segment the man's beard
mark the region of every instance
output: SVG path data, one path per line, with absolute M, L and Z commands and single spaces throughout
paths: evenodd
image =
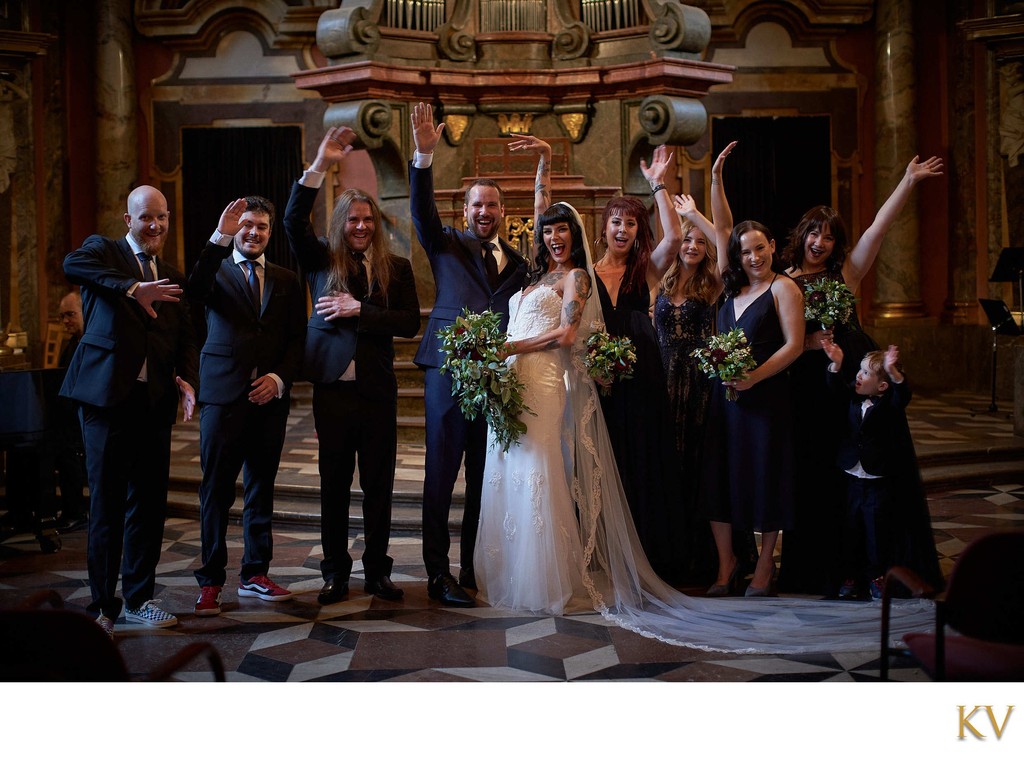
M 132 238 L 142 249 L 144 253 L 152 257 L 159 256 L 162 252 L 163 247 L 166 241 L 166 234 L 159 239 L 159 243 L 155 243 L 150 239 L 146 237 L 138 238 L 133 232 Z

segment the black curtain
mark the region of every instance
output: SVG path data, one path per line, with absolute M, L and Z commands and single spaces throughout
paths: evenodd
M 186 266 L 189 273 L 216 226 L 221 213 L 231 200 L 250 195 L 260 195 L 272 200 L 276 209 L 275 221 L 266 254 L 268 261 L 297 271 L 297 264 L 289 251 L 281 222 L 292 183 L 300 177 L 303 169 L 301 158 L 301 127 L 280 127 L 222 128 L 183 128 L 182 133 L 183 230 Z
M 835 205 L 831 192 L 830 118 L 823 117 L 722 117 L 712 119 L 712 154 L 714 159 L 729 142 L 740 141 L 726 162 L 724 173 L 725 186 L 735 222 L 751 219 L 764 223 L 771 230 L 780 253 L 791 230 L 807 210 L 816 205 Z

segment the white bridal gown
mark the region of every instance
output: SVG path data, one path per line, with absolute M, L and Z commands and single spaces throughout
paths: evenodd
M 505 454 L 490 436 L 485 469 L 481 515 L 473 566 L 482 597 L 493 606 L 513 610 L 562 614 L 577 595 L 580 607 L 592 610 L 590 599 L 583 594 L 581 540 L 562 450 L 566 393 L 565 369 L 570 352 L 564 348 L 513 356 L 518 379 L 525 384 L 524 402 L 537 416 L 526 416 L 528 433 Z M 540 335 L 559 326 L 563 298 L 549 286 L 538 286 L 528 293 L 515 295 L 510 302 L 509 339 L 514 340 Z

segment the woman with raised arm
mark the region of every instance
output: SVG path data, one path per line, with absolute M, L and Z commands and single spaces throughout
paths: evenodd
M 717 569 L 713 541 L 707 521 L 697 510 L 696 498 L 701 468 L 701 457 L 711 384 L 692 354 L 694 350 L 704 346 L 713 333 L 716 304 L 723 289 L 714 246 L 714 225 L 698 211 L 692 197 L 682 193 L 674 197 L 674 207 L 681 220 L 682 244 L 660 283 L 654 306 L 654 325 L 666 378 L 669 403 L 668 415 L 675 428 L 677 483 L 679 492 L 675 499 L 675 511 L 679 512 L 681 533 L 673 550 L 680 561 L 680 582 L 706 585 Z
M 731 548 L 733 531 L 761 531 L 761 547 L 751 583 L 744 592 L 745 597 L 770 595 L 775 568 L 773 555 L 780 531 L 790 529 L 792 521 L 793 441 L 790 387 L 786 369 L 802 352 L 804 336 L 803 298 L 794 281 L 774 268 L 775 243 L 767 227 L 750 219 L 732 227 L 722 176 L 724 161 L 735 146 L 736 141 L 727 146 L 713 166 L 711 184 L 718 259 L 727 298 L 717 315 L 718 332 L 742 328 L 757 366 L 745 379 L 713 385 L 700 500 L 709 517 L 719 557 L 718 575 L 707 595 L 722 596 L 737 593 L 741 567 Z M 736 401 L 727 400 L 726 386 L 738 392 Z
M 641 159 L 641 169 L 652 190 L 664 236 L 656 242 L 645 203 L 635 197 L 623 196 L 610 200 L 603 211 L 599 244 L 604 247 L 603 256 L 593 265 L 607 333 L 632 339 L 637 359 L 631 379 L 615 381 L 601 401 L 619 472 L 640 540 L 655 571 L 669 582 L 676 582 L 681 574 L 680 544 L 683 533 L 679 508 L 674 427 L 667 414 L 669 403 L 658 343 L 650 317 L 650 296 L 675 258 L 682 241 L 680 224 L 664 181 L 674 155 L 664 146 L 656 147 L 650 166 Z
M 523 400 L 534 415 L 526 417 L 527 430 L 507 452 L 495 443 L 491 432 L 485 467 L 480 524 L 473 558 L 480 596 L 493 606 L 514 610 L 560 614 L 570 607 L 590 604 L 583 587 L 583 553 L 572 492 L 571 459 L 566 462 L 562 436 L 566 414 L 567 390 L 565 379 L 585 306 L 592 289 L 582 231 L 573 208 L 563 204 L 549 205 L 550 145 L 531 135 L 511 143 L 511 149 L 539 152 L 535 205 L 535 258 L 523 289 L 511 298 L 506 362 L 515 367 L 519 381 L 525 385 Z
M 796 459 L 800 474 L 795 486 L 795 527 L 784 539 L 785 561 L 779 573 L 779 590 L 834 596 L 841 583 L 838 563 L 843 511 L 844 477 L 836 465 L 838 434 L 845 425 L 846 410 L 828 393 L 826 369 L 830 363 L 822 349 L 822 339 L 828 337 L 840 346 L 848 360 L 839 371 L 845 383 L 851 383 L 858 369 L 857 360 L 878 346 L 862 329 L 855 311 L 847 321 L 838 323 L 829 331 L 816 321 L 807 321 L 803 353 L 791 366 L 796 430 L 802 434 L 796 441 Z M 942 161 L 935 156 L 921 163 L 916 155 L 907 167 L 903 178 L 876 214 L 874 221 L 850 250 L 846 228 L 838 212 L 829 206 L 816 206 L 807 212 L 790 234 L 783 256 L 789 266 L 787 272 L 802 289 L 823 279 L 844 283 L 857 296 L 862 282 L 874 264 L 884 238 L 920 181 L 942 174 Z

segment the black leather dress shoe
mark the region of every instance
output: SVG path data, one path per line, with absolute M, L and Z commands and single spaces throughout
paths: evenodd
M 56 526 L 60 532 L 69 533 L 88 527 L 88 515 L 83 516 L 79 515 L 75 515 L 67 517 L 62 517 Z
M 317 597 L 318 603 L 322 605 L 329 605 L 343 600 L 349 595 L 349 584 L 347 580 L 343 581 L 339 579 L 331 579 L 324 584 Z
M 466 568 L 461 569 L 458 581 L 460 586 L 464 588 L 468 588 L 474 590 L 478 590 L 474 572 L 472 568 L 466 569 Z
M 472 607 L 476 605 L 473 599 L 458 583 L 450 573 L 444 573 L 428 580 L 427 591 L 429 597 L 448 606 L 459 607 Z
M 403 598 L 404 594 L 403 590 L 394 585 L 389 576 L 384 576 L 380 578 L 372 580 L 367 580 L 364 589 L 366 593 L 371 594 L 388 601 L 396 601 Z

